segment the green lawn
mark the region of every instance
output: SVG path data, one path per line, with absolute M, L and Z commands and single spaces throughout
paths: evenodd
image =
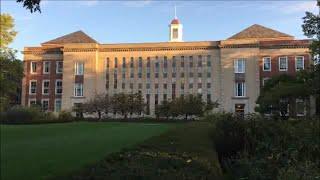
M 163 133 L 175 125 L 165 124 L 126 123 L 97 123 L 80 122 L 76 123 L 53 124 L 33 125 L 0 125 L 1 135 L 1 180 L 11 179 L 43 179 L 50 178 L 74 171 L 80 169 L 86 165 L 94 163 L 102 159 L 112 152 L 116 152 L 126 147 L 129 147 L 156 135 Z
M 176 125 L 176 128 L 172 128 L 168 131 L 160 135 L 150 138 L 136 146 L 131 147 L 119 152 L 113 153 L 97 163 L 71 173 L 67 175 L 55 178 L 57 180 L 68 180 L 72 179 L 76 180 L 83 179 L 100 179 L 117 180 L 122 179 L 151 180 L 164 180 L 168 179 L 191 180 L 222 179 L 222 174 L 215 150 L 213 146 L 213 142 L 210 136 L 212 132 L 212 123 L 204 122 L 191 122 Z

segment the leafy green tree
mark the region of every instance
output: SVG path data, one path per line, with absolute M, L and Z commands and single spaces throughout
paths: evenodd
M 0 14 L 0 29 L 1 27 L 0 36 L 0 45 L 1 49 L 4 48 L 6 48 L 14 39 L 17 34 L 17 33 L 14 29 L 15 23 L 14 25 L 14 20 L 12 16 L 8 14 L 4 13 L 5 14 Z
M 3 111 L 7 110 L 10 106 L 10 104 L 15 104 L 20 103 L 15 99 L 19 98 L 21 89 L 21 82 L 23 75 L 23 66 L 22 62 L 16 58 L 16 51 L 7 47 L 13 40 L 17 33 L 14 29 L 14 21 L 12 17 L 8 14 L 1 14 L 1 23 L 0 40 L 1 44 L 0 53 L 0 110 Z
M 130 111 L 130 104 L 128 103 L 129 101 L 129 97 L 128 95 L 123 93 L 118 93 L 120 94 L 116 94 L 111 98 L 112 108 L 115 113 L 118 113 L 121 114 L 126 120 Z
M 23 5 L 23 7 L 29 10 L 30 10 L 31 13 L 36 12 L 37 12 L 37 11 L 41 13 L 40 4 L 41 0 L 16 0 L 16 2 L 24 4 Z
M 100 121 L 103 113 L 107 114 L 109 111 L 110 105 L 109 98 L 107 95 L 103 94 L 96 94 L 95 96 L 83 105 L 83 111 L 89 114 L 91 114 L 96 113 L 98 116 L 98 118 Z

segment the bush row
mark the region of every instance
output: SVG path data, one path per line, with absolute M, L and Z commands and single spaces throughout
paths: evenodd
M 238 119 L 234 115 L 227 113 L 223 113 L 215 116 L 213 120 L 215 128 L 212 131 L 212 139 L 219 158 L 220 164 L 225 173 L 233 179 L 237 179 L 241 178 L 246 179 L 314 179 L 320 176 L 320 141 L 319 136 L 320 132 L 319 120 L 290 120 L 286 121 L 266 120 L 256 115 L 252 115 L 246 116 L 243 121 Z
M 58 114 L 60 115 L 56 115 L 50 112 L 44 112 L 39 109 L 40 108 L 34 107 L 25 107 L 17 106 L 12 108 L 5 112 L 1 112 L 0 122 L 3 124 L 26 124 L 43 123 L 47 123 L 66 122 L 70 122 L 75 120 L 73 116 L 72 116 L 70 112 L 63 111 Z

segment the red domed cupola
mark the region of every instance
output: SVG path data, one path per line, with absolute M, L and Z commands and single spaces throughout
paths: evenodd
M 172 24 L 180 24 L 179 20 L 176 18 L 172 20 L 171 23 Z

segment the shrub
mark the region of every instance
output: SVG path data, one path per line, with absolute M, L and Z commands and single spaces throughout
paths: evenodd
M 74 120 L 74 118 L 71 113 L 72 112 L 65 111 L 61 111 L 59 114 L 58 119 L 59 121 L 64 122 L 70 122 Z
M 29 123 L 34 121 L 38 121 L 42 119 L 43 118 L 43 114 L 38 108 L 32 107 L 25 107 L 17 106 L 12 108 L 5 113 L 5 118 L 4 123 L 10 123 L 14 124 L 18 123 Z

